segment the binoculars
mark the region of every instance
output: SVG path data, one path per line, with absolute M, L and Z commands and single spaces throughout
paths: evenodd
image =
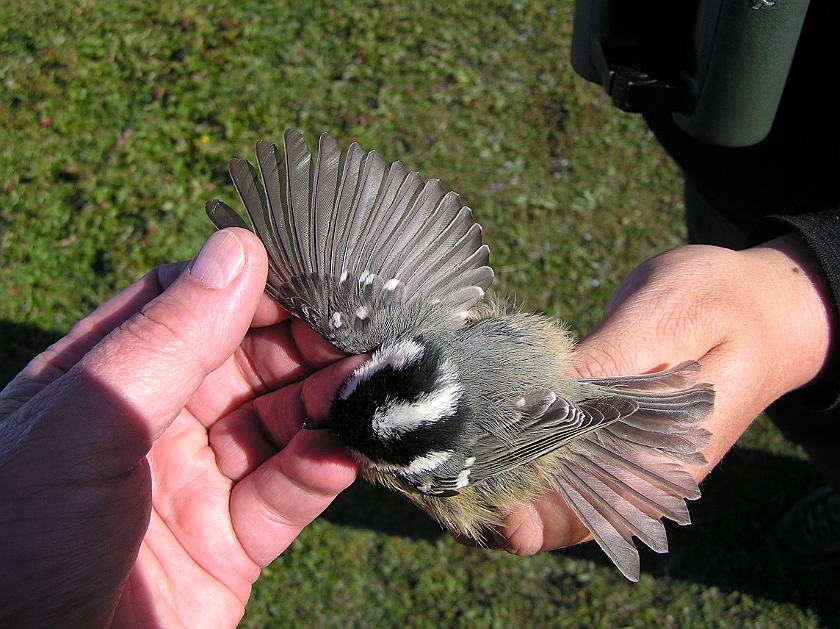
M 572 66 L 583 78 L 602 85 L 618 108 L 630 112 L 671 111 L 677 125 L 692 137 L 713 145 L 738 147 L 756 144 L 767 136 L 776 113 L 809 3 L 804 0 L 578 0 L 575 5 L 572 48 Z

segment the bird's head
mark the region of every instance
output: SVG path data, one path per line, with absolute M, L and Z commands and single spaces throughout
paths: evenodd
M 445 358 L 439 345 L 422 337 L 404 338 L 386 343 L 376 350 L 369 361 L 355 370 L 336 393 L 327 421 L 312 427 L 327 427 L 332 429 L 340 441 L 353 452 L 360 464 L 370 469 L 411 477 L 420 475 L 444 465 L 455 453 L 464 428 L 464 392 L 455 366 Z

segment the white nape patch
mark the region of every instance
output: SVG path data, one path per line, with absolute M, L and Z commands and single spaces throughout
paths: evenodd
M 342 314 L 339 312 L 334 312 L 330 318 L 331 325 L 336 329 L 341 328 L 342 324 Z
M 351 374 L 340 393 L 340 399 L 345 400 L 353 393 L 360 382 L 369 379 L 371 375 L 386 367 L 391 367 L 395 369 L 399 369 L 412 362 L 417 361 L 422 358 L 424 350 L 421 344 L 409 339 L 403 339 L 385 347 L 376 350 L 369 361 L 358 368 Z
M 456 411 L 462 388 L 455 382 L 450 379 L 445 379 L 445 385 L 435 390 L 430 394 L 415 402 L 393 402 L 375 412 L 372 421 L 372 431 L 385 442 L 425 425 L 429 425 L 453 415 Z
M 394 290 L 400 285 L 400 281 L 398 279 L 392 278 L 386 282 L 384 286 L 385 290 L 389 291 L 393 291 Z
M 370 309 L 365 306 L 360 306 L 356 309 L 355 313 L 356 319 L 363 320 L 367 319 L 370 314 Z

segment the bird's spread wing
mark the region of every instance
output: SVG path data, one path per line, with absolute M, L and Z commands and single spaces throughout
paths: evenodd
M 469 468 L 437 482 L 437 487 L 452 491 L 468 472 L 469 483 L 477 483 L 553 453 L 550 481 L 624 575 L 631 580 L 639 580 L 639 555 L 631 539 L 635 535 L 656 552 L 667 552 L 667 538 L 660 518 L 664 516 L 682 525 L 691 522 L 685 500 L 701 497 L 696 481 L 681 463 L 699 466 L 707 463 L 701 451 L 708 443 L 711 434 L 702 427 L 713 409 L 714 393 L 711 385 L 693 383 L 700 366 L 690 361 L 654 375 L 583 380 L 598 387 L 598 395 L 573 403 L 544 388 L 534 389 L 514 403 L 519 412 L 509 426 L 500 426 L 482 435 L 477 442 Z
M 500 428 L 491 432 L 484 432 L 475 445 L 474 452 L 476 460 L 471 469 L 470 478 L 475 481 L 497 475 L 533 461 L 588 433 L 612 422 L 635 411 L 637 407 L 630 398 L 605 398 L 576 404 L 555 394 L 550 389 L 540 388 L 529 392 L 514 403 L 520 412 L 515 431 Z
M 356 353 L 368 351 L 411 327 L 429 323 L 454 325 L 466 318 L 468 310 L 483 297 L 493 278 L 488 248 L 481 243 L 481 229 L 455 192 L 445 193 L 438 180 L 423 181 L 417 173 L 409 172 L 397 161 L 388 166 L 375 151 L 365 152 L 354 142 L 343 155 L 334 138 L 322 134 L 315 164 L 303 136 L 289 129 L 284 134 L 283 158 L 273 144 L 261 141 L 256 144 L 257 170 L 243 159 L 230 160 L 231 177 L 255 231 L 265 245 L 269 258 L 268 293 L 286 308 L 304 319 L 319 333 L 345 351 Z M 207 203 L 206 211 L 217 227 L 244 226 L 244 221 L 228 206 L 216 199 Z

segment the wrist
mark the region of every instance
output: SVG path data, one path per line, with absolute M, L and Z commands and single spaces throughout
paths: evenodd
M 759 306 L 763 309 L 765 337 L 770 355 L 776 367 L 776 378 L 777 397 L 817 380 L 824 374 L 828 366 L 832 341 L 834 321 L 833 307 L 827 281 L 818 262 L 806 244 L 796 235 L 788 234 L 741 252 L 749 268 L 755 269 L 755 274 L 746 278 L 763 286 Z

